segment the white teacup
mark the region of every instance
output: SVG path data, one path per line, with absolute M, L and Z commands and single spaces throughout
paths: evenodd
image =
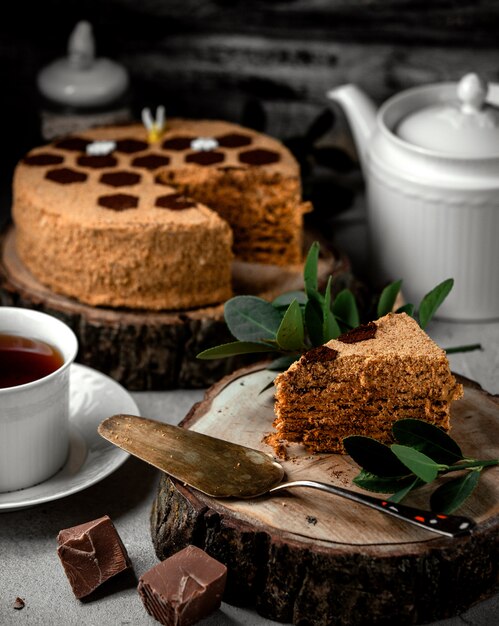
M 56 318 L 44 313 L 29 309 L 0 306 L 0 335 L 16 335 L 43 342 L 55 348 L 62 357 L 62 364 L 56 370 L 41 378 L 14 386 L 0 388 L 0 492 L 12 491 L 32 486 L 49 478 L 63 466 L 67 457 L 69 444 L 69 369 L 77 354 L 78 342 L 74 332 L 65 324 Z

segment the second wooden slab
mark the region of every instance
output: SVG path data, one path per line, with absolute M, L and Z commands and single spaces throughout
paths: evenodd
M 152 536 L 158 556 L 164 558 L 190 542 L 200 546 L 230 567 L 226 600 L 238 604 L 250 603 L 265 616 L 279 621 L 316 624 L 364 624 L 367 615 L 372 624 L 417 624 L 453 615 L 494 592 L 499 578 L 499 467 L 485 471 L 476 491 L 459 513 L 475 518 L 479 526 L 470 538 L 446 539 L 343 499 L 307 489 L 294 490 L 283 497 L 277 495 L 248 501 L 223 501 L 214 499 L 162 477 L 152 516 Z M 259 367 L 252 371 L 244 370 L 215 385 L 182 423 L 185 427 L 272 453 L 263 440 L 272 430 L 273 412 L 273 389 L 262 391 L 272 379 L 273 373 Z M 465 381 L 465 396 L 453 406 L 453 435 L 468 455 L 483 458 L 499 458 L 499 401 L 469 381 Z M 338 455 L 310 455 L 298 444 L 288 448 L 289 458 L 282 462 L 289 480 L 309 478 L 352 488 L 352 479 L 359 471 L 349 457 Z M 411 503 L 428 509 L 428 490 L 423 489 Z

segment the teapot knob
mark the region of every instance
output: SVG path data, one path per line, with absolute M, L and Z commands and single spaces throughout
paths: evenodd
M 457 90 L 457 94 L 461 102 L 461 112 L 468 114 L 478 113 L 483 107 L 487 96 L 488 86 L 476 73 L 469 73 L 460 80 Z

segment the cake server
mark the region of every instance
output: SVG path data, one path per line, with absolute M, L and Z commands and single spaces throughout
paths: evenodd
M 267 453 L 190 430 L 142 417 L 120 414 L 105 419 L 98 427 L 99 434 L 108 441 L 184 483 L 214 498 L 251 498 L 275 493 L 280 490 L 302 487 L 316 489 L 354 501 L 435 533 L 451 537 L 470 533 L 475 525 L 474 520 L 461 516 L 436 514 L 432 512 L 411 507 L 318 481 L 302 480 L 283 482 L 285 472 L 282 466 Z

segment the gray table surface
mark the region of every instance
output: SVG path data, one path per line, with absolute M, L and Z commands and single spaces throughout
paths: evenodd
M 59 530 L 106 514 L 112 518 L 129 552 L 137 578 L 157 562 L 149 533 L 149 512 L 155 493 L 159 472 L 132 457 L 119 469 L 97 484 L 81 492 L 53 502 L 22 510 L 0 513 L 0 625 L 92 625 L 107 626 L 125 624 L 144 625 L 157 623 L 146 613 L 137 593 L 133 579 L 90 602 L 79 602 L 73 595 L 56 554 L 56 537 Z M 499 322 L 474 324 L 435 322 L 429 327 L 429 334 L 443 347 L 480 342 L 484 350 L 453 355 L 450 359 L 453 370 L 477 381 L 489 392 L 499 393 Z M 202 398 L 203 390 L 176 390 L 163 392 L 140 392 L 132 394 L 142 415 L 178 424 L 194 402 Z M 438 622 L 438 626 L 487 626 L 499 623 L 499 595 L 473 607 L 461 616 Z M 254 612 L 236 608 L 224 603 L 219 611 L 203 622 L 207 626 L 268 626 L 274 623 L 259 616 Z M 21 610 L 14 610 L 13 605 L 17 596 L 22 597 L 27 605 Z

